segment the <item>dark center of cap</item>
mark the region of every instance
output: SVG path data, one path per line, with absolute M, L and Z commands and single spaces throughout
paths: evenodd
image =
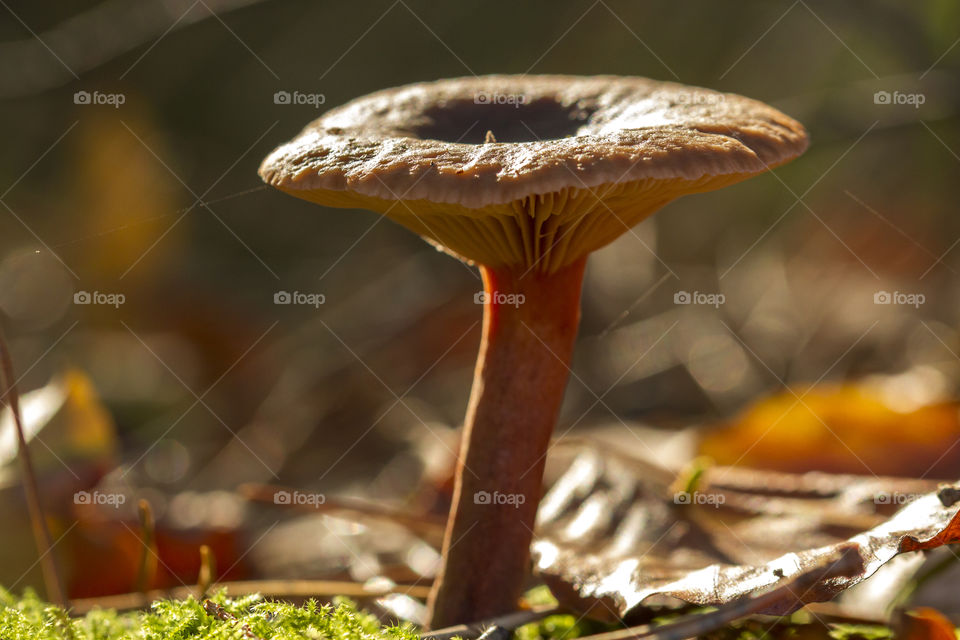
M 562 139 L 575 136 L 580 128 L 588 121 L 591 114 L 586 110 L 575 105 L 566 105 L 549 98 L 528 99 L 523 95 L 482 94 L 470 100 L 450 100 L 429 107 L 422 112 L 426 123 L 412 128 L 411 133 L 418 138 L 453 143 L 480 145 L 486 143 L 486 131 L 494 133 L 496 142 L 507 143 Z

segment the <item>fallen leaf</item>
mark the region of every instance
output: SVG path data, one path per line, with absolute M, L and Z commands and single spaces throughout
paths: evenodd
M 953 487 L 914 496 L 888 519 L 857 532 L 861 521 L 837 522 L 836 518 L 858 493 L 862 495 L 854 515 L 875 517 L 890 504 L 866 497 L 879 489 L 890 493 L 912 482 L 904 479 L 844 477 L 830 489 L 829 476 L 811 477 L 774 474 L 766 485 L 754 477 L 751 484 L 737 488 L 741 505 L 725 504 L 736 474 L 731 470 L 711 469 L 691 492 L 668 493 L 659 480 L 651 482 L 650 464 L 607 450 L 584 450 L 544 498 L 538 518 L 538 534 L 532 547 L 533 565 L 563 605 L 604 620 L 622 617 L 649 600 L 667 597 L 698 605 L 720 605 L 765 590 L 774 590 L 830 564 L 843 549 L 854 548 L 863 566 L 857 571 L 816 582 L 799 598 L 794 594 L 765 604 L 762 613 L 786 614 L 809 602 L 826 601 L 871 575 L 899 553 L 932 548 L 960 540 L 960 520 Z M 766 499 L 777 505 L 773 515 L 760 506 Z M 762 525 L 749 536 L 740 535 L 758 522 Z M 752 492 L 753 509 L 745 510 L 743 504 Z M 775 528 L 776 521 L 787 521 L 788 527 Z M 729 471 L 725 486 L 720 479 Z
M 685 640 L 706 635 L 740 619 L 763 611 L 771 603 L 794 602 L 802 603 L 811 587 L 818 583 L 852 575 L 863 568 L 854 545 L 845 544 L 838 547 L 838 553 L 822 566 L 804 572 L 776 587 L 759 594 L 745 597 L 723 604 L 710 611 L 689 614 L 663 624 L 650 624 L 611 631 L 584 637 L 583 640 L 634 640 L 638 638 L 650 638 L 654 640 Z M 743 637 L 752 637 L 749 633 Z M 767 635 L 766 630 L 762 637 Z
M 940 402 L 919 405 L 880 390 L 876 385 L 850 384 L 842 386 L 825 386 L 808 389 L 798 388 L 760 400 L 726 424 L 704 435 L 698 451 L 721 464 L 795 472 L 817 470 L 826 472 L 954 478 L 960 475 L 960 448 L 952 447 L 960 430 L 960 408 L 956 403 Z
M 922 607 L 902 613 L 896 626 L 896 640 L 956 640 L 956 633 L 954 625 L 941 613 L 935 609 L 927 607 Z

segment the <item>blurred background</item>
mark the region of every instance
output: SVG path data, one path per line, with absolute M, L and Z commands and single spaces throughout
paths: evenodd
M 602 437 L 648 453 L 656 442 L 663 463 L 678 464 L 700 451 L 726 464 L 954 479 L 960 467 L 956 397 L 960 371 L 960 217 L 956 206 L 960 173 L 960 4 L 947 0 L 834 3 L 819 0 L 716 2 L 506 2 L 174 0 L 4 1 L 0 10 L 0 312 L 12 353 L 56 550 L 75 598 L 133 590 L 141 549 L 136 501 L 149 499 L 157 521 L 158 588 L 197 580 L 200 543 L 212 547 L 219 578 L 328 577 L 427 584 L 436 562 L 435 528 L 418 536 L 371 512 L 370 500 L 438 524 L 448 505 L 452 468 L 479 338 L 478 275 L 400 227 L 369 212 L 321 208 L 263 187 L 255 171 L 264 155 L 327 109 L 374 90 L 416 81 L 485 73 L 634 74 L 744 94 L 775 106 L 807 125 L 810 151 L 789 165 L 731 188 L 678 200 L 589 260 L 582 327 L 558 435 Z M 40 584 L 8 414 L 0 425 L 0 583 L 16 591 Z M 291 487 L 318 497 L 303 510 L 261 499 L 275 486 Z M 323 294 L 318 305 L 275 305 L 278 291 Z

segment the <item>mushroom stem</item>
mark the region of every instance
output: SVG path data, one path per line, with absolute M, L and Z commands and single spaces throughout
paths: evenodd
M 493 617 L 515 610 L 529 569 L 529 553 L 537 507 L 541 496 L 543 468 L 550 439 L 561 406 L 580 317 L 580 294 L 586 256 L 551 274 L 524 273 L 519 269 L 481 267 L 486 295 L 482 338 L 465 424 L 453 502 L 443 545 L 444 564 L 430 597 L 430 626 L 434 629 Z

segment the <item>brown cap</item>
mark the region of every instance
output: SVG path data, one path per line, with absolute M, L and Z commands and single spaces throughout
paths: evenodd
M 272 152 L 262 163 L 259 173 L 267 183 L 298 197 L 329 206 L 370 209 L 384 214 L 462 259 L 492 266 L 517 265 L 550 272 L 608 243 L 665 204 L 682 195 L 721 188 L 791 160 L 805 150 L 808 138 L 801 124 L 765 104 L 741 96 L 636 77 L 596 76 L 486 76 L 415 84 L 377 92 L 335 108 L 308 125 L 296 138 Z

